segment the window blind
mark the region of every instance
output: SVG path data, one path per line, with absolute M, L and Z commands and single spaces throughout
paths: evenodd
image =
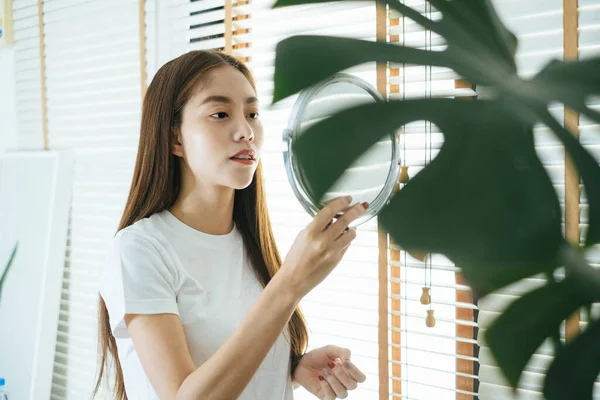
M 559 0 L 520 3 L 504 0 L 496 0 L 494 3 L 500 15 L 512 31 L 517 34 L 520 40 L 517 61 L 520 71 L 526 76 L 530 76 L 537 72 L 551 59 L 563 59 L 563 2 Z M 560 141 L 546 128 L 539 126 L 534 129 L 536 148 L 553 182 L 559 196 L 561 207 L 565 208 L 565 172 L 564 149 Z M 527 292 L 543 284 L 545 280 L 541 277 L 533 277 L 499 291 L 483 299 L 479 304 L 480 310 L 480 335 L 508 304 Z M 552 360 L 553 350 L 551 343 L 547 341 L 535 353 L 523 372 L 517 398 L 523 399 L 542 399 L 543 383 L 546 371 Z M 482 337 L 480 336 L 481 351 L 480 356 L 481 369 L 480 374 L 481 385 L 479 395 L 482 400 L 512 398 L 512 391 L 496 366 Z M 581 26 L 579 39 L 581 59 L 586 54 L 591 55 L 594 49 L 593 30 L 593 11 L 598 8 L 598 1 L 579 1 L 579 18 Z M 585 119 L 580 117 L 580 137 L 582 142 L 593 154 L 595 142 L 590 139 L 590 133 L 598 128 L 584 123 Z M 580 224 L 581 238 L 585 235 L 587 219 L 587 205 L 582 195 Z M 551 105 L 550 110 L 560 123 L 564 123 L 564 113 L 562 105 Z M 593 249 L 587 254 L 593 264 L 598 253 L 597 249 Z M 586 327 L 586 315 L 582 313 L 580 326 Z M 561 331 L 562 339 L 566 338 L 564 323 Z M 596 388 L 594 398 L 600 395 Z M 582 24 L 582 20 L 588 22 L 588 26 Z M 583 42 L 588 44 L 582 48 Z
M 471 292 L 462 279 L 459 269 L 445 257 L 433 254 L 422 261 L 415 258 L 393 243 L 390 247 L 390 292 L 391 336 L 390 343 L 391 381 L 390 392 L 391 398 L 420 400 L 437 399 L 473 399 L 477 389 L 477 344 L 475 339 L 477 308 L 473 303 Z M 407 65 L 391 63 L 390 68 L 390 98 L 399 100 L 420 97 L 434 98 L 439 97 L 471 98 L 477 94 L 472 87 L 464 82 L 449 68 Z M 424 121 L 417 121 L 402 128 L 399 148 L 402 165 L 408 167 L 409 176 L 415 176 L 437 155 L 444 141 L 443 135 L 435 125 Z M 438 52 L 445 46 L 445 40 L 437 34 L 430 32 L 394 11 L 390 11 L 389 30 L 389 41 L 400 45 Z M 421 0 L 403 1 L 433 21 L 442 17 L 428 2 Z M 426 306 L 420 302 L 424 288 L 428 288 L 432 303 Z M 429 312 L 436 318 L 435 327 L 426 327 L 426 319 Z
M 52 149 L 69 148 L 75 152 L 75 164 L 74 187 L 58 328 L 52 390 L 52 399 L 79 399 L 89 396 L 94 385 L 97 368 L 97 286 L 108 243 L 114 234 L 121 215 L 131 180 L 139 132 L 141 96 L 139 2 L 135 0 L 90 1 L 74 0 L 46 0 L 43 4 L 49 142 Z M 109 20 L 111 29 L 105 28 Z
M 524 3 L 504 0 L 495 0 L 494 4 L 500 16 L 512 32 L 516 34 L 519 40 L 519 45 L 516 57 L 517 65 L 520 74 L 527 77 L 534 75 L 552 58 L 563 59 L 563 4 L 561 0 L 529 2 Z M 544 284 L 544 278 L 540 276 L 524 280 L 487 296 L 479 302 L 479 312 L 480 376 L 479 398 L 484 400 L 513 398 L 512 390 L 496 365 L 483 337 L 485 331 L 502 310 L 519 297 L 531 290 Z M 550 177 L 557 192 L 563 212 L 564 223 L 565 185 L 564 149 L 559 140 L 545 127 L 539 125 L 534 128 L 536 150 Z M 549 339 L 535 352 L 522 375 L 517 397 L 525 400 L 542 398 L 543 382 L 545 372 L 552 359 L 553 349 Z M 562 125 L 564 121 L 563 106 L 551 106 L 551 112 Z M 564 339 L 564 326 L 560 333 Z
M 600 56 L 600 1 L 596 0 L 579 0 L 579 57 L 583 60 Z M 580 116 L 579 121 L 579 129 L 580 141 L 585 148 L 600 162 L 600 125 L 584 116 Z M 584 191 L 581 197 L 581 218 L 580 222 L 581 240 L 583 241 L 587 233 L 588 223 L 588 207 L 587 198 Z M 596 246 L 587 252 L 588 261 L 596 267 L 600 267 L 600 246 Z M 588 105 L 597 110 L 600 110 L 600 98 L 596 97 L 592 97 L 588 99 Z
M 579 58 L 583 60 L 592 57 L 600 57 L 600 0 L 579 0 L 579 15 L 578 19 L 579 31 Z M 596 159 L 600 164 L 600 125 L 584 116 L 579 117 L 579 132 L 580 142 Z M 580 224 L 581 240 L 583 241 L 587 233 L 589 219 L 587 198 L 583 190 L 580 203 Z M 600 268 L 600 246 L 596 245 L 586 252 L 586 257 L 589 263 L 596 268 Z M 593 97 L 588 100 L 588 105 L 595 109 L 600 111 L 600 97 Z M 591 317 L 595 320 L 600 319 L 600 303 L 596 303 L 592 307 Z M 582 312 L 580 321 L 581 329 L 585 329 L 589 321 L 588 313 Z M 594 400 L 600 399 L 600 375 L 594 389 Z
M 252 45 L 239 50 L 240 54 L 250 59 L 249 65 L 255 77 L 261 109 L 261 117 L 265 133 L 265 141 L 262 155 L 268 204 L 276 240 L 283 256 L 287 253 L 296 235 L 312 220 L 295 197 L 289 184 L 284 166 L 282 134 L 297 96 L 289 98 L 271 108 L 273 84 L 275 45 L 284 38 L 299 34 L 314 34 L 350 37 L 375 41 L 376 34 L 376 17 L 374 2 L 344 2 L 297 6 L 292 8 L 272 9 L 273 0 L 255 0 L 240 9 L 252 17 L 234 22 L 234 28 L 248 32 L 239 38 Z M 301 305 L 308 321 L 310 334 L 309 349 L 331 344 L 351 348 L 353 361 L 367 374 L 367 381 L 349 394 L 348 399 L 378 399 L 378 240 L 377 225 L 374 219 L 359 228 L 357 238 L 340 264 L 325 281 L 302 300 Z M 376 75 L 375 64 L 370 63 L 345 71 L 366 80 L 376 88 Z M 295 398 L 301 400 L 315 398 L 302 389 L 296 389 Z
M 196 49 L 225 49 L 225 17 L 226 11 L 224 1 L 220 0 L 203 0 L 201 1 L 194 1 L 190 2 L 190 12 L 188 18 L 190 40 L 191 48 Z
M 37 0 L 14 0 L 13 5 L 15 64 L 15 78 L 17 125 L 17 149 L 43 149 L 44 143 L 42 117 L 42 89 L 40 67 L 41 62 L 40 53 L 40 43 Z
M 236 56 L 245 59 L 240 49 L 247 48 L 247 32 L 236 23 L 248 18 L 246 14 L 247 8 L 243 0 L 234 0 L 231 4 L 231 12 L 227 11 L 227 2 L 223 0 L 166 0 L 147 0 L 145 19 L 146 27 L 147 73 L 149 83 L 157 70 L 165 63 L 178 56 L 192 50 L 226 50 L 228 24 L 231 24 L 231 53 Z
M 190 50 L 191 30 L 192 21 L 190 19 L 193 12 L 198 11 L 198 4 L 193 8 L 193 3 L 188 0 L 169 0 L 165 1 L 155 0 L 145 0 L 145 12 L 146 57 L 147 85 L 151 82 L 154 75 L 159 68 L 167 62 Z M 220 26 L 224 26 L 221 22 Z

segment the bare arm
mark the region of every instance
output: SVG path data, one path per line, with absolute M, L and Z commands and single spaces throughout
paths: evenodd
M 356 234 L 354 230 L 346 230 L 349 223 L 364 213 L 364 208 L 360 205 L 350 208 L 343 216 L 330 226 L 329 221 L 341 210 L 347 210 L 348 202 L 341 199 L 325 207 L 308 227 L 299 234 L 282 267 L 265 288 L 242 322 L 216 353 L 198 368 L 194 364 L 189 353 L 182 325 L 178 317 L 171 314 L 147 315 L 126 315 L 125 322 L 143 367 L 152 385 L 160 399 L 191 399 L 216 400 L 237 398 L 242 393 L 291 317 L 300 299 L 327 276 L 339 262 Z
M 291 317 L 299 300 L 291 290 L 287 290 L 281 278 L 275 275 L 234 333 L 212 357 L 196 369 L 188 350 L 182 326 L 178 316 L 170 314 L 148 315 L 127 315 L 126 320 L 128 329 L 145 370 L 159 398 L 164 399 L 236 399 L 243 391 Z

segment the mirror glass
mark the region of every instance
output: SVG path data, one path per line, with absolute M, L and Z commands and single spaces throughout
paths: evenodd
M 318 203 L 308 195 L 308 183 L 304 178 L 300 167 L 291 153 L 291 142 L 299 137 L 311 126 L 345 109 L 363 104 L 383 101 L 379 94 L 368 82 L 351 75 L 339 74 L 326 81 L 301 93 L 296 102 L 284 137 L 288 142 L 288 151 L 284 154 L 289 180 L 297 197 L 309 213 L 314 215 L 330 200 L 339 196 L 351 195 L 354 202 L 368 202 L 370 206 L 367 213 L 353 224 L 355 226 L 365 222 L 373 217 L 386 204 L 390 197 L 397 179 L 398 163 L 396 147 L 396 136 L 394 132 L 383 138 L 369 149 L 350 166 Z M 337 149 L 331 148 L 332 154 Z

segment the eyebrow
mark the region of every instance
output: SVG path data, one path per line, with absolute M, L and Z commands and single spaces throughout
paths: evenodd
M 228 104 L 233 102 L 230 98 L 226 96 L 216 95 L 211 95 L 213 96 L 209 96 L 203 100 L 200 104 L 200 106 L 211 102 L 226 103 Z M 257 97 L 251 96 L 246 99 L 246 104 L 257 103 L 258 103 L 258 101 Z

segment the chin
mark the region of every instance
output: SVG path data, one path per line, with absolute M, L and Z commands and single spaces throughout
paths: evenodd
M 237 190 L 241 190 L 247 188 L 252 183 L 253 175 L 244 179 L 244 178 L 240 179 L 240 178 L 232 180 L 228 186 L 229 186 Z
M 243 184 L 231 186 L 236 190 L 242 190 L 248 187 L 251 183 L 251 181 L 246 184 Z
M 228 170 L 222 177 L 226 179 L 221 183 L 225 186 L 231 187 L 236 190 L 241 190 L 247 188 L 251 184 L 253 179 L 256 172 L 256 167 L 252 168 L 247 166 L 239 169 Z

